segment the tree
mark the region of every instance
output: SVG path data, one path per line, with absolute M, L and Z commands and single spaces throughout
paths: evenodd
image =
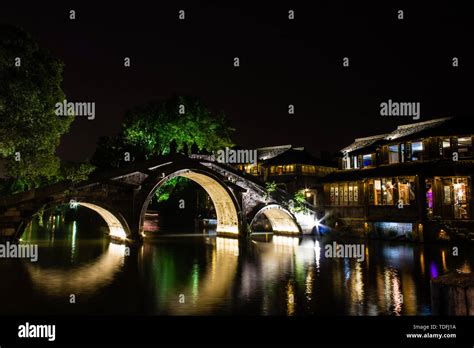
M 60 179 L 63 180 L 72 181 L 73 183 L 77 183 L 88 179 L 90 174 L 95 170 L 95 166 L 88 163 L 62 163 L 60 171 Z
M 210 152 L 234 145 L 230 137 L 233 131 L 223 114 L 215 115 L 206 108 L 200 99 L 193 97 L 178 96 L 157 102 L 153 102 L 131 109 L 126 115 L 122 131 L 122 138 L 124 143 L 136 147 L 148 156 L 155 155 L 162 155 L 170 153 L 172 141 L 176 144 L 176 152 L 186 152 L 194 146 L 197 150 Z
M 304 190 L 301 190 L 294 193 L 293 198 L 293 208 L 294 212 L 298 212 L 307 213 L 308 211 L 307 204 L 304 193 Z
M 0 25 L 0 159 L 5 160 L 8 176 L 12 178 L 15 190 L 28 189 L 53 180 L 58 174 L 60 163 L 55 154 L 56 148 L 59 144 L 61 136 L 68 131 L 70 125 L 73 120 L 71 116 L 56 116 L 55 111 L 55 104 L 66 99 L 61 88 L 63 64 L 48 52 L 40 47 L 26 32 L 11 26 Z
M 127 112 L 121 131 L 115 138 L 99 138 L 98 146 L 91 162 L 98 167 L 104 169 L 128 164 L 123 159 L 127 151 L 137 160 L 144 160 L 153 156 L 157 156 L 178 153 L 186 154 L 193 153 L 210 153 L 226 147 L 232 147 L 231 135 L 233 131 L 223 114 L 215 115 L 205 107 L 202 101 L 198 98 L 186 96 L 176 96 L 160 101 L 152 102 L 133 108 Z M 163 202 L 167 200 L 172 191 L 186 188 L 189 183 L 185 180 L 169 180 L 156 194 L 157 202 Z
M 266 182 L 265 185 L 265 191 L 264 198 L 266 201 L 271 197 L 272 193 L 276 191 L 277 187 L 276 183 L 274 181 L 272 182 Z

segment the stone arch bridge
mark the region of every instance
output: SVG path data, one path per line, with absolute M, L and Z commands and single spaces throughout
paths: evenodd
M 206 156 L 194 155 L 189 156 L 173 155 L 162 157 L 95 175 L 88 180 L 77 184 L 65 182 L 0 198 L 0 236 L 11 238 L 19 238 L 27 225 L 39 210 L 46 209 L 62 204 L 76 204 L 93 210 L 102 216 L 108 225 L 111 238 L 139 240 L 143 235 L 144 218 L 148 206 L 156 190 L 168 180 L 177 176 L 185 177 L 199 184 L 209 195 L 215 207 L 217 218 L 217 233 L 221 235 L 243 237 L 251 234 L 254 221 L 262 214 L 268 218 L 274 233 L 297 235 L 310 232 L 317 226 L 318 220 L 314 208 L 308 203 L 304 212 L 295 212 L 292 208 L 291 196 L 284 191 L 278 190 L 267 195 L 263 183 L 254 177 L 243 173 L 230 166 L 217 162 Z

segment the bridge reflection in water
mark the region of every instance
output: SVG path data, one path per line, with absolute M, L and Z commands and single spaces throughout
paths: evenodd
M 107 239 L 83 239 L 82 224 L 73 224 L 68 227 L 69 234 L 61 239 L 57 230 L 41 246 L 39 263 L 34 263 L 24 260 L 16 260 L 27 272 L 28 280 L 17 278 L 0 264 L 0 274 L 10 287 L 22 289 L 21 296 L 10 291 L 7 298 L 0 286 L 0 301 L 21 301 L 28 290 L 57 313 L 67 313 L 71 311 L 66 299 L 58 302 L 58 298 L 66 298 L 71 294 L 86 296 L 89 301 L 82 302 L 81 306 L 86 312 L 98 313 L 97 305 L 107 309 L 114 308 L 114 313 L 137 314 L 193 315 L 234 314 L 291 315 L 305 314 L 328 315 L 425 315 L 430 313 L 429 281 L 434 275 L 458 268 L 473 266 L 472 249 L 461 249 L 458 257 L 451 257 L 447 246 L 370 242 L 365 250 L 365 259 L 361 262 L 351 259 L 325 257 L 325 247 L 333 241 L 308 237 L 300 238 L 262 234 L 249 241 L 207 235 L 169 236 L 130 247 L 131 254 L 126 257 L 126 245 L 109 244 Z

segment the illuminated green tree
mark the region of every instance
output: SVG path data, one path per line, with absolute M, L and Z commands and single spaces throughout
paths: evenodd
M 293 196 L 293 208 L 294 212 L 300 212 L 307 213 L 308 209 L 306 205 L 306 201 L 304 193 L 304 190 L 300 190 L 302 191 L 297 191 Z
M 129 153 L 132 160 L 144 160 L 154 156 L 164 155 L 175 152 L 186 153 L 193 151 L 210 153 L 226 147 L 232 147 L 231 135 L 233 131 L 223 114 L 216 115 L 206 108 L 200 99 L 194 97 L 176 96 L 171 98 L 135 107 L 127 112 L 121 132 L 115 138 L 105 137 L 99 139 L 97 149 L 92 159 L 92 163 L 101 168 L 112 168 L 130 164 L 124 158 L 126 153 Z M 188 181 L 182 178 L 170 180 L 160 188 L 156 194 L 157 202 L 165 202 L 173 191 L 187 188 Z
M 37 186 L 44 182 L 54 180 L 58 175 L 60 163 L 55 154 L 56 148 L 59 144 L 61 136 L 68 130 L 73 118 L 69 117 L 58 117 L 55 113 L 55 104 L 63 101 L 65 97 L 61 87 L 63 66 L 61 62 L 39 46 L 27 33 L 14 27 L 1 25 L 0 30 L 0 159 L 4 164 L 12 183 L 10 187 L 12 191 L 19 191 Z
M 272 182 L 266 182 L 265 185 L 265 190 L 264 199 L 267 200 L 270 198 L 272 193 L 276 191 L 277 187 L 276 183 L 274 181 Z
M 193 147 L 201 151 L 211 152 L 234 145 L 230 138 L 233 131 L 223 114 L 216 115 L 210 112 L 198 98 L 178 96 L 161 101 L 149 103 L 132 109 L 127 113 L 123 127 L 122 135 L 124 143 L 135 147 L 141 152 L 150 155 L 163 155 L 169 153 L 173 141 L 176 145 L 176 151 L 181 152 L 187 152 Z

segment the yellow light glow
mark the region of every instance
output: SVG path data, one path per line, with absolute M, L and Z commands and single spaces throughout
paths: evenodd
M 203 187 L 210 197 L 215 207 L 217 218 L 217 226 L 216 231 L 226 233 L 237 234 L 239 233 L 237 209 L 232 199 L 229 194 L 221 184 L 214 179 L 206 175 L 190 171 L 179 175 L 180 176 L 190 179 Z
M 272 240 L 274 244 L 283 246 L 296 247 L 299 245 L 299 239 L 298 237 L 294 237 L 282 236 L 274 235 Z
M 299 234 L 300 230 L 298 225 L 289 212 L 280 206 L 275 204 L 271 204 L 261 209 L 255 216 L 251 224 L 252 225 L 253 223 L 260 214 L 264 214 L 269 221 L 272 227 L 273 232 L 276 233 L 295 234 Z
M 217 251 L 221 252 L 225 252 L 237 256 L 239 255 L 239 240 L 234 238 L 217 237 L 216 240 L 216 245 Z
M 83 202 L 79 202 L 78 205 L 88 208 L 98 213 L 106 222 L 108 226 L 109 230 L 109 234 L 112 238 L 116 238 L 122 240 L 124 240 L 128 237 L 123 226 L 119 220 L 109 211 L 97 205 Z

